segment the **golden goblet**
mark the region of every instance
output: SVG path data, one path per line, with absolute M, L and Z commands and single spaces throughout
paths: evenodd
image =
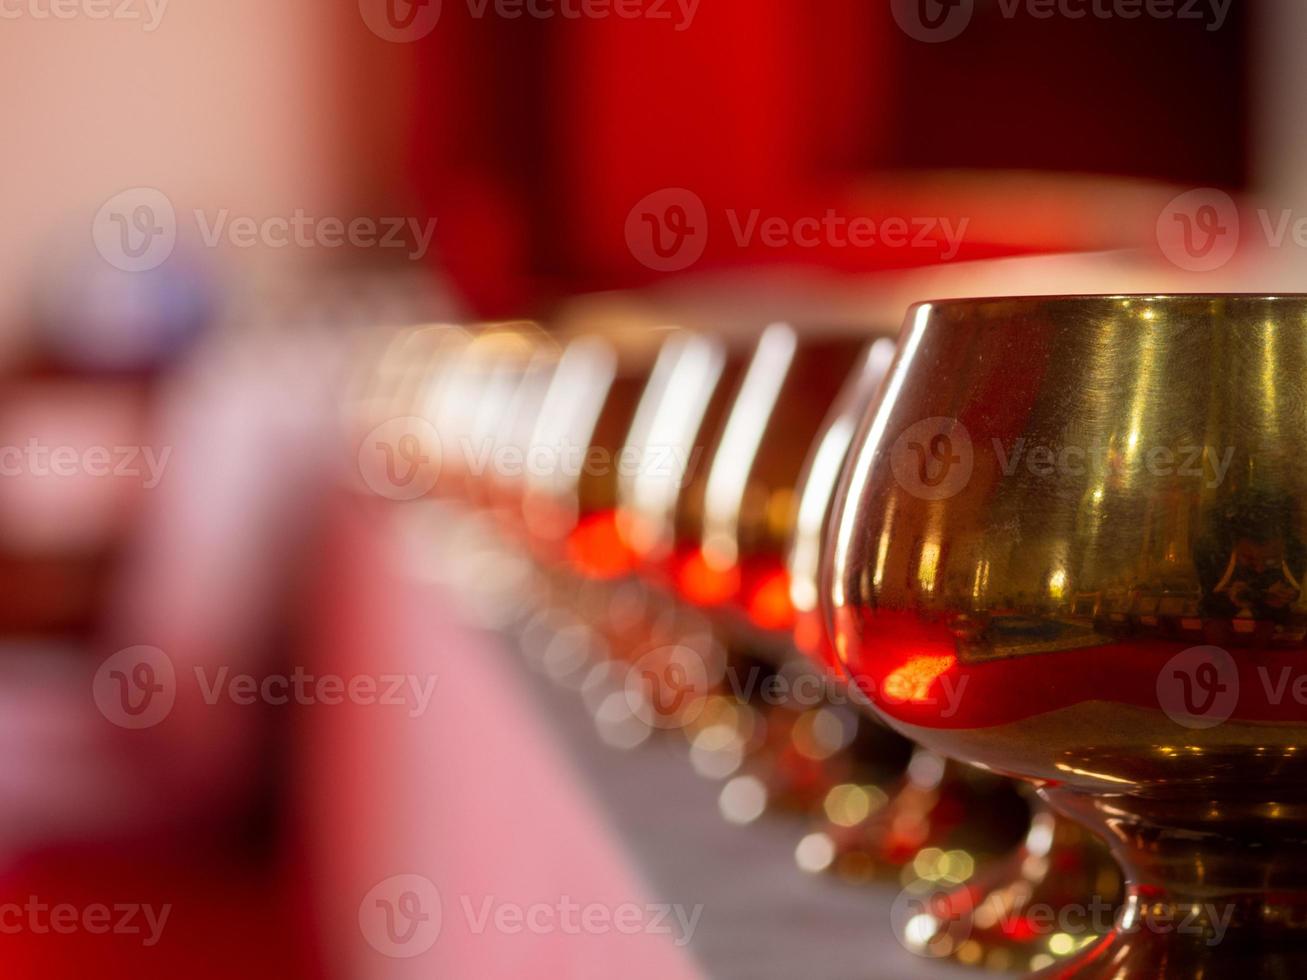
M 1099 895 L 1114 910 L 1120 901 L 1119 872 L 1102 845 L 1079 826 L 1037 804 L 1023 844 L 997 860 L 992 856 L 1005 842 L 1004 828 L 1016 822 L 996 801 L 1015 802 L 997 793 L 976 805 L 965 795 L 976 790 L 956 763 L 943 767 L 920 755 L 893 796 L 877 810 L 866 806 L 866 791 L 854 785 L 836 786 L 828 795 L 823 822 L 801 841 L 795 856 L 802 867 L 858 878 L 910 862 L 930 876 L 940 869 L 947 874 L 936 880 L 949 915 L 940 916 L 934 931 L 921 931 L 911 940 L 918 951 L 942 949 L 962 963 L 1004 969 L 1052 962 L 1073 952 L 1076 946 L 1055 932 L 1041 929 L 1027 912 L 1066 906 Z M 857 426 L 874 403 L 890 365 L 896 344 L 886 339 L 871 346 L 860 369 L 850 377 L 806 463 L 789 560 L 790 590 L 795 614 L 795 646 L 836 674 L 840 672 L 819 607 L 820 547 L 830 519 L 840 472 L 852 445 Z M 962 831 L 968 832 L 971 849 L 952 855 Z M 966 939 L 953 941 L 964 930 Z
M 977 860 L 991 859 L 1015 846 L 1026 808 L 1007 780 L 965 771 L 907 743 L 869 721 L 860 728 L 863 744 L 873 752 L 853 750 L 850 754 L 864 763 L 898 757 L 893 779 L 880 786 L 838 781 L 827 787 L 819 823 L 796 848 L 796 861 L 807 871 L 827 870 L 856 881 L 910 867 L 906 874 L 943 875 L 971 891 Z M 811 447 L 799 483 L 799 500 L 788 552 L 789 589 L 794 613 L 794 645 L 824 669 L 837 700 L 847 701 L 851 692 L 841 680 L 830 637 L 818 609 L 821 540 L 829 521 L 840 474 L 858 426 L 880 390 L 896 345 L 883 338 L 870 346 L 848 379 Z
M 1045 801 L 1105 838 L 1126 873 L 1127 899 L 1108 936 L 1049 973 L 1077 977 L 1293 977 L 1307 966 L 1307 794 L 1303 780 L 1307 684 L 1300 685 L 1307 626 L 1299 584 L 1307 558 L 1304 370 L 1307 366 L 1307 298 L 1209 295 L 984 299 L 921 304 L 910 310 L 881 402 L 863 423 L 845 472 L 823 560 L 823 600 L 844 668 L 894 727 L 938 752 L 1035 783 Z M 1055 910 L 1066 933 L 1089 932 L 1083 917 Z

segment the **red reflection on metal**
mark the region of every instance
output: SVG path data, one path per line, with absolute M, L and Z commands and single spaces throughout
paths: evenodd
M 906 663 L 890 672 L 883 681 L 883 690 L 886 697 L 905 702 L 928 702 L 931 698 L 931 687 L 940 676 L 957 664 L 956 655 L 921 655 L 911 657 Z

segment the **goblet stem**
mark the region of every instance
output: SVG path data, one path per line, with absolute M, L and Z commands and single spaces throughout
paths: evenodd
M 1045 787 L 1039 793 L 1054 808 L 1105 839 L 1127 877 L 1126 901 L 1109 934 L 1078 957 L 1045 970 L 1038 976 L 1061 978 L 1237 977 L 1242 980 L 1307 976 L 1307 805 L 1299 803 L 1231 802 L 1232 796 L 1214 792 L 1207 804 L 1191 799 L 1163 800 L 1122 795 L 1102 795 Z

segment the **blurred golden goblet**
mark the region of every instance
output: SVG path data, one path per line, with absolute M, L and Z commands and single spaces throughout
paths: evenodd
M 526 477 L 522 508 L 526 531 L 537 556 L 546 563 L 557 563 L 571 573 L 594 579 L 613 579 L 630 571 L 631 557 L 616 530 L 617 493 L 626 436 L 661 345 L 678 332 L 674 329 L 645 330 L 632 328 L 569 338 L 550 378 L 523 463 Z
M 954 300 L 911 309 L 881 402 L 862 427 L 844 477 L 824 559 L 823 593 L 841 662 L 891 725 L 939 753 L 1033 781 L 1049 804 L 1103 836 L 1125 869 L 1128 899 L 1110 934 L 1049 973 L 1074 977 L 1293 976 L 1307 967 L 1307 804 L 1302 760 L 1307 710 L 1293 687 L 1307 648 L 1300 585 L 1307 555 L 1303 372 L 1307 369 L 1307 298 L 1211 295 Z
M 708 613 L 729 650 L 730 664 L 721 694 L 734 704 L 721 714 L 735 730 L 712 714 L 707 725 L 691 728 L 692 757 L 701 771 L 729 778 L 719 797 L 724 814 L 739 823 L 754 819 L 769 808 L 806 812 L 820 809 L 833 787 L 858 783 L 877 797 L 904 772 L 909 750 L 904 741 L 881 727 L 860 722 L 856 711 L 829 701 L 822 676 L 793 655 L 792 642 L 794 620 L 786 558 L 799 514 L 800 483 L 806 460 L 834 404 L 846 395 L 846 381 L 868 369 L 867 348 L 873 344 L 865 331 L 804 329 L 774 323 L 761 334 L 730 388 L 730 396 L 703 442 L 703 466 L 676 496 L 671 571 L 678 595 Z M 723 376 L 733 362 L 723 357 Z M 706 353 L 692 365 L 708 364 Z

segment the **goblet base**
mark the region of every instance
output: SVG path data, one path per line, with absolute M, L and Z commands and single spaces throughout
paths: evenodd
M 1228 945 L 1215 949 L 1207 947 L 1202 939 L 1174 935 L 1147 935 L 1114 932 L 1073 959 L 1053 965 L 1033 975 L 1038 980 L 1165 980 L 1178 977 L 1199 977 L 1214 980 L 1286 980 L 1303 976 L 1307 968 L 1307 944 L 1301 934 L 1287 934 L 1277 937 L 1265 932 L 1238 939 L 1227 939 Z
M 1055 809 L 1089 828 L 1105 840 L 1126 874 L 1127 898 L 1110 934 L 1075 958 L 1049 968 L 1037 976 L 1057 978 L 1157 978 L 1183 976 L 1248 980 L 1307 976 L 1307 801 L 1275 802 L 1247 799 L 1248 786 L 1224 795 L 1216 785 L 1207 800 L 1149 798 L 1127 795 L 1093 795 L 1064 788 L 1041 787 L 1040 795 Z

